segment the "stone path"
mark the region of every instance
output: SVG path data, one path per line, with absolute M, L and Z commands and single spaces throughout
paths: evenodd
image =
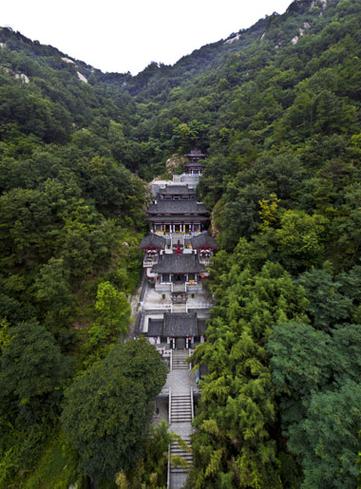
M 187 350 L 174 350 L 172 356 L 172 368 L 168 374 L 166 386 L 169 390 L 170 394 L 169 399 L 170 421 L 170 432 L 175 433 L 182 438 L 185 446 L 181 445 L 176 441 L 171 443 L 170 452 L 170 456 L 169 489 L 182 489 L 186 482 L 192 463 L 191 441 L 193 414 L 193 389 L 196 389 L 194 377 L 189 367 Z M 173 463 L 174 457 L 179 457 L 183 460 L 183 464 L 177 465 Z

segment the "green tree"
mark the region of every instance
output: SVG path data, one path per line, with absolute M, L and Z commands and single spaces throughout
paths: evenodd
M 130 470 L 138 461 L 143 451 L 143 441 L 148 432 L 151 413 L 150 402 L 163 386 L 166 375 L 166 367 L 155 349 L 146 340 L 138 340 L 115 346 L 105 360 L 96 363 L 74 381 L 73 385 L 67 389 L 62 418 L 63 426 L 79 455 L 81 464 L 85 472 L 95 480 L 99 481 L 103 479 L 114 480 L 116 473 Z
M 88 354 L 90 351 L 98 356 L 103 356 L 109 349 L 112 343 L 118 338 L 127 334 L 130 319 L 131 309 L 125 293 L 116 289 L 110 282 L 105 281 L 98 284 L 95 306 L 96 319 L 88 330 L 88 337 L 83 350 Z
M 37 323 L 28 321 L 9 328 L 7 340 L 2 344 L 0 359 L 1 364 L 0 377 L 0 383 L 1 411 L 4 416 L 14 420 L 18 416 L 26 418 L 34 422 L 42 417 L 48 417 L 53 414 L 62 396 L 61 390 L 70 372 L 70 362 L 60 351 L 52 336 L 44 327 Z
M 328 330 L 337 324 L 343 322 L 350 317 L 352 306 L 352 299 L 346 296 L 342 292 L 342 281 L 333 279 L 332 271 L 326 266 L 322 269 L 311 269 L 300 276 L 300 283 L 305 289 L 309 303 L 307 311 L 312 321 L 313 326 L 319 329 Z
M 51 258 L 47 264 L 42 266 L 34 283 L 34 295 L 35 299 L 39 304 L 42 310 L 42 314 L 46 322 L 55 329 L 62 327 L 66 324 L 72 310 L 73 300 L 69 279 L 69 271 L 65 268 L 63 259 Z
M 308 215 L 302 211 L 290 210 L 282 214 L 280 228 L 276 230 L 276 238 L 278 243 L 281 260 L 286 265 L 289 270 L 299 271 L 319 262 L 324 250 L 325 231 L 327 223 L 327 219 L 321 215 Z
M 313 395 L 305 418 L 299 425 L 295 425 L 290 431 L 289 438 L 289 449 L 302 459 L 304 478 L 301 489 L 313 489 L 321 487 L 326 487 L 332 489 L 354 489 L 357 485 L 359 478 L 358 454 L 361 448 L 360 436 L 361 420 L 361 387 L 359 383 L 348 381 L 337 391 L 328 391 L 317 393 Z

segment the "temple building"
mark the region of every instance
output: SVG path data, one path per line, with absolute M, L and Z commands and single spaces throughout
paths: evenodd
M 165 313 L 163 319 L 155 319 L 149 317 L 147 331 L 143 333 L 148 337 L 153 344 L 160 345 L 173 349 L 189 349 L 193 348 L 198 344 L 204 342 L 204 338 L 206 326 L 206 321 L 203 319 L 199 319 L 196 313 Z
M 167 185 L 163 188 L 160 188 L 157 196 L 159 200 L 196 200 L 196 193 L 194 188 L 189 187 L 189 185 L 181 184 L 175 185 Z
M 154 233 L 151 233 L 141 240 L 140 247 L 144 252 L 143 267 L 146 272 L 146 276 L 149 281 L 154 282 L 157 275 L 152 272 L 152 267 L 158 263 L 160 254 L 164 252 L 166 248 L 170 249 L 170 241 L 165 238 Z
M 203 203 L 200 203 L 195 200 L 179 200 L 175 199 L 171 200 L 161 199 L 154 202 L 148 209 L 148 217 L 150 224 L 151 230 L 156 233 L 166 234 L 175 233 L 198 233 L 207 229 L 209 221 L 209 214 Z
M 205 266 L 200 263 L 197 254 L 181 254 L 173 253 L 171 254 L 161 254 L 157 263 L 152 268 L 152 272 L 156 275 L 155 290 L 164 291 L 193 291 L 197 289 L 206 273 Z M 178 290 L 176 290 L 179 285 Z
M 204 166 L 201 162 L 201 161 L 206 155 L 202 153 L 202 151 L 195 149 L 185 156 L 189 159 L 185 166 L 185 171 L 187 174 L 196 175 L 202 175 L 204 167 Z
M 215 239 L 206 231 L 187 239 L 186 242 L 191 246 L 193 250 L 197 250 L 198 252 L 205 251 L 210 251 L 214 253 L 217 249 L 218 247 Z
M 180 350 L 191 347 L 204 340 L 205 322 L 208 317 L 210 304 L 207 291 L 202 284 L 208 276 L 207 266 L 217 247 L 216 241 L 207 232 L 210 220 L 209 213 L 203 203 L 197 201 L 196 188 L 203 166 L 200 160 L 206 155 L 194 149 L 188 156 L 185 174 L 174 176 L 173 181 L 154 180 L 150 185 L 153 201 L 148 208 L 148 218 L 150 225 L 150 234 L 143 239 L 140 246 L 144 253 L 143 267 L 146 279 L 140 305 L 142 313 L 139 323 L 139 331 L 143 334 L 165 355 L 174 349 Z
M 211 258 L 214 254 L 218 247 L 215 239 L 206 231 L 194 236 L 185 239 L 185 246 L 191 249 L 197 253 L 199 261 L 202 265 L 208 266 Z

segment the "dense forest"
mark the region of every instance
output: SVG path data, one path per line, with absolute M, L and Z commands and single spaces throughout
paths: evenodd
M 0 488 L 64 489 L 75 483 L 77 488 L 164 489 L 164 467 L 169 439 L 165 426 L 150 426 L 151 401 L 163 385 L 166 372 L 155 351 L 144 341 L 125 341 L 132 320 L 129 299 L 140 279 L 139 241 L 145 230 L 146 181 L 165 172 L 165 159 L 197 146 L 208 154 L 198 194 L 212 212 L 212 229 L 221 247 L 213 262 L 208 287 L 215 305 L 207 329 L 207 342 L 195 351 L 194 364 L 206 365 L 208 373 L 202 380 L 193 441 L 194 467 L 188 486 L 193 489 L 322 489 L 355 489 L 360 487 L 361 437 L 361 128 L 361 3 L 357 0 L 296 0 L 283 15 L 275 14 L 258 22 L 255 26 L 200 49 L 171 66 L 152 64 L 134 78 L 129 74 L 105 74 L 52 48 L 32 41 L 7 28 L 0 31 Z

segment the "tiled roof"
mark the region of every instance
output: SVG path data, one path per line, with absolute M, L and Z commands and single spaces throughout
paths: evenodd
M 204 271 L 205 267 L 199 263 L 198 256 L 193 254 L 179 254 L 173 253 L 171 254 L 165 254 L 161 255 L 158 264 L 154 265 L 153 271 L 157 273 L 172 273 L 176 274 L 191 273 L 198 273 Z
M 206 156 L 201 150 L 197 149 L 193 149 L 185 156 L 192 157 L 199 157 Z
M 160 336 L 167 337 L 172 337 L 203 336 L 205 331 L 205 320 L 199 320 L 196 313 L 164 313 L 164 319 L 149 319 L 147 337 L 156 337 Z
M 155 203 L 150 205 L 148 211 L 149 214 L 177 214 L 175 215 L 184 214 L 182 215 L 191 214 L 209 214 L 204 204 L 197 202 L 194 200 L 160 200 Z
M 165 249 L 166 244 L 166 240 L 165 238 L 154 233 L 151 233 L 144 238 L 143 239 L 140 244 L 140 248 L 145 249 L 147 248 L 152 249 Z
M 164 336 L 175 337 L 194 336 L 198 336 L 198 332 L 197 317 L 196 313 L 164 313 L 164 326 L 163 333 Z
M 207 248 L 215 250 L 218 248 L 217 244 L 215 240 L 212 236 L 209 235 L 207 231 L 206 231 L 194 236 L 188 240 L 191 244 L 193 249 L 207 249 Z
M 149 318 L 148 325 L 148 330 L 147 335 L 151 337 L 163 336 L 163 333 L 164 319 L 155 319 Z
M 185 185 L 168 185 L 164 188 L 159 190 L 160 195 L 161 194 L 172 195 L 180 195 L 195 194 L 195 193 L 194 189 L 190 189 L 187 185 L 183 184 Z

